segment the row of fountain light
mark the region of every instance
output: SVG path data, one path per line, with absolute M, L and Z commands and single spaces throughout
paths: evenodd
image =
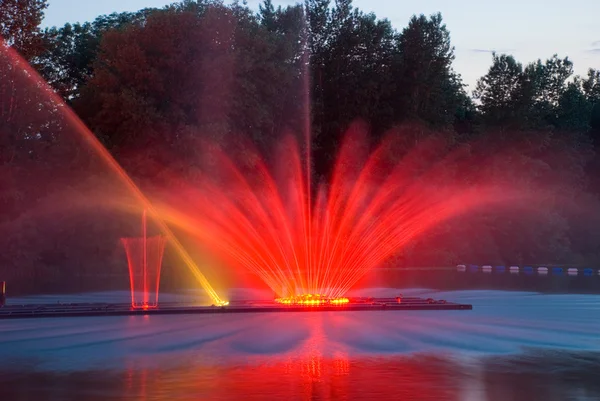
M 275 302 L 285 305 L 296 305 L 311 306 L 334 305 L 343 305 L 348 303 L 351 301 L 347 298 L 330 298 L 325 295 L 317 294 L 306 294 L 284 298 L 279 298 L 275 299 Z
M 499 273 L 503 273 L 507 271 L 514 274 L 524 273 L 525 274 L 532 274 L 536 273 L 540 275 L 547 275 L 551 273 L 554 275 L 561 275 L 566 272 L 569 276 L 576 276 L 581 273 L 585 276 L 594 276 L 596 273 L 593 268 L 576 268 L 550 267 L 541 266 L 537 267 L 527 266 L 522 267 L 518 266 L 499 266 L 485 265 L 481 266 L 477 265 L 467 265 L 461 264 L 456 266 L 457 272 L 476 272 L 493 273 L 491 272 Z M 600 270 L 596 270 L 598 275 L 600 275 Z

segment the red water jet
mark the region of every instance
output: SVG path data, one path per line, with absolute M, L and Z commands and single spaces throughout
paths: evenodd
M 60 189 L 78 193 L 82 198 L 90 193 L 81 191 L 90 177 L 102 179 L 110 192 L 120 194 L 121 204 L 117 207 L 130 208 L 144 207 L 154 222 L 172 245 L 192 274 L 216 305 L 225 305 L 227 301 L 221 299 L 178 239 L 155 211 L 151 202 L 103 144 L 85 125 L 75 113 L 26 60 L 17 53 L 4 39 L 0 38 L 0 146 L 0 188 L 4 185 L 14 187 L 23 199 L 16 210 L 29 212 L 40 209 L 40 200 L 45 200 L 49 193 L 58 195 Z M 9 208 L 0 211 L 0 221 L 16 220 L 17 212 Z M 12 229 L 6 224 L 2 229 L 9 233 Z M 34 255 L 29 248 L 21 254 Z M 100 201 L 103 205 L 110 204 L 109 199 Z M 87 199 L 86 204 L 94 203 Z
M 463 149 L 444 153 L 446 147 L 435 141 L 423 141 L 411 151 L 402 153 L 397 134 L 390 135 L 371 152 L 365 131 L 356 125 L 349 132 L 338 156 L 331 178 L 317 185 L 314 198 L 310 196 L 311 179 L 306 172 L 296 141 L 289 137 L 282 143 L 277 153 L 279 158 L 272 168 L 252 147 L 244 146 L 239 154 L 213 146 L 207 146 L 207 157 L 212 163 L 194 185 L 171 191 L 174 198 L 162 206 L 161 211 L 172 222 L 196 236 L 199 242 L 234 266 L 244 267 L 262 279 L 278 296 L 292 303 L 316 295 L 323 300 L 342 299 L 345 293 L 370 270 L 379 266 L 433 226 L 483 204 L 500 201 L 514 195 L 514 191 L 476 184 L 460 185 L 451 176 L 461 175 L 456 170 L 466 153 Z
M 137 238 L 121 238 L 127 255 L 130 281 L 131 297 L 132 308 L 156 308 L 158 305 L 161 265 L 166 242 L 166 238 L 162 236 L 147 237 L 146 220 L 146 212 L 144 212 L 142 226 L 143 237 Z

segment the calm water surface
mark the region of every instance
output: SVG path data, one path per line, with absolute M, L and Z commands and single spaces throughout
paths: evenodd
M 486 290 L 441 292 L 421 290 L 401 290 L 405 293 L 473 303 L 474 311 L 368 312 L 183 316 L 122 317 L 0 321 L 0 400 L 365 400 L 600 400 L 600 295 L 548 294 Z M 374 296 L 393 295 L 398 290 L 368 290 Z M 96 300 L 109 294 L 95 294 L 87 296 Z M 128 294 L 110 294 L 112 298 Z

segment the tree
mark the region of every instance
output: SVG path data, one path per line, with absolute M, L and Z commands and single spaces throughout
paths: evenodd
M 325 75 L 326 62 L 331 35 L 330 16 L 330 0 L 305 0 L 305 12 L 308 29 L 307 39 L 310 58 L 311 98 L 312 112 L 312 132 L 313 136 L 322 138 L 326 136 L 324 125 L 326 121 L 325 114 L 324 94 L 327 77 Z
M 26 60 L 30 61 L 42 51 L 42 44 L 40 32 L 40 25 L 44 15 L 44 11 L 47 7 L 47 0 L 2 0 L 0 3 L 0 34 L 6 42 L 6 44 L 12 47 L 22 55 Z
M 60 111 L 61 105 L 56 102 L 52 95 L 52 91 L 46 86 L 44 82 L 39 80 L 35 72 L 23 57 L 19 56 L 12 47 L 0 45 L 0 164 L 6 166 L 24 165 L 27 161 L 43 158 L 49 147 L 60 135 L 63 119 Z
M 582 81 L 582 89 L 586 98 L 591 105 L 592 109 L 590 119 L 590 126 L 592 130 L 592 135 L 597 143 L 600 144 L 600 70 L 589 69 L 587 78 Z
M 259 14 L 261 23 L 267 30 L 272 31 L 276 30 L 277 26 L 277 22 L 276 18 L 278 13 L 281 13 L 281 9 L 280 7 L 277 13 L 271 0 L 264 0 L 264 2 L 259 5 Z
M 577 76 L 574 81 L 567 84 L 566 89 L 561 94 L 556 105 L 555 124 L 556 128 L 569 131 L 587 132 L 590 128 L 592 108 L 593 106 L 586 97 L 582 88 L 582 82 Z
M 324 121 L 320 127 L 328 138 L 336 138 L 356 119 L 364 119 L 377 131 L 389 128 L 392 123 L 391 112 L 383 100 L 390 96 L 390 71 L 393 49 L 394 32 L 387 20 L 377 20 L 374 14 L 364 14 L 352 9 L 349 2 L 338 2 L 332 12 L 330 27 L 332 34 L 329 45 L 330 49 L 322 58 L 324 62 L 321 70 L 324 79 L 321 79 Z
M 269 101 L 263 115 L 269 117 L 263 120 L 264 124 L 260 125 L 255 124 L 254 136 L 263 138 L 259 141 L 263 150 L 271 150 L 276 138 L 286 131 L 292 132 L 300 136 L 304 134 L 306 129 L 307 118 L 310 114 L 310 109 L 307 90 L 309 83 L 309 55 L 304 7 L 300 5 L 274 8 L 266 2 L 259 16 L 260 29 L 256 28 L 246 33 L 253 36 L 254 46 L 244 46 L 244 49 L 260 49 L 258 53 L 265 57 L 257 63 L 255 52 L 248 55 L 255 67 L 254 77 L 259 83 L 261 96 Z M 250 27 L 254 26 L 255 21 L 247 21 Z M 261 125 L 264 131 L 259 133 Z
M 530 105 L 531 109 L 527 112 L 528 116 L 527 123 L 530 128 L 539 128 L 556 127 L 558 126 L 559 103 L 565 93 L 568 89 L 567 80 L 573 75 L 573 64 L 568 58 L 560 59 L 556 54 L 544 63 L 540 60 L 527 66 L 524 72 L 526 81 L 524 97 L 530 100 Z M 562 116 L 563 120 L 561 124 L 565 127 L 565 115 L 563 112 Z M 575 88 L 573 87 L 570 96 Z
M 330 2 L 322 0 L 311 0 L 304 3 L 308 20 L 311 81 L 312 124 L 314 159 L 318 162 L 315 167 L 318 174 L 327 175 L 334 155 L 339 144 L 339 138 L 355 119 L 362 119 L 368 122 L 379 135 L 393 123 L 393 109 L 384 101 L 390 98 L 392 89 L 390 68 L 394 45 L 395 33 L 388 20 L 378 20 L 374 14 L 365 14 L 352 7 L 351 1 L 336 1 L 333 7 L 329 8 Z
M 100 16 L 90 23 L 81 24 L 77 23 L 73 24 L 68 23 L 59 28 L 55 27 L 45 29 L 42 36 L 43 38 L 44 50 L 36 60 L 36 67 L 47 81 L 67 102 L 71 102 L 79 96 L 82 88 L 93 74 L 93 65 L 97 57 L 100 43 L 104 34 L 109 31 L 122 29 L 130 24 L 141 24 L 155 9 L 144 9 L 134 13 L 126 12 Z
M 566 81 L 573 75 L 573 63 L 566 57 L 562 60 L 555 54 L 543 64 L 539 60 L 532 65 L 532 69 L 537 72 L 537 79 L 536 92 L 534 98 L 537 101 L 546 103 L 557 107 L 559 100 L 567 89 Z
M 288 130 L 299 134 L 303 133 L 306 121 L 305 117 L 308 112 L 305 99 L 307 67 L 306 47 L 303 10 L 301 6 L 293 6 L 277 9 L 269 26 L 265 26 L 264 19 L 256 16 L 246 7 L 233 5 L 235 32 L 231 41 L 236 49 L 234 56 L 235 64 L 231 72 L 233 77 L 231 89 L 232 103 L 228 111 L 228 117 L 231 132 L 247 134 L 264 151 L 271 152 L 278 138 Z
M 281 133 L 290 121 L 285 114 L 294 98 L 288 99 L 298 76 L 299 61 L 296 57 L 297 49 L 290 45 L 291 38 L 285 41 L 281 38 L 300 25 L 280 26 L 272 33 L 260 25 L 258 19 L 248 8 L 237 5 L 230 6 L 214 5 L 203 8 L 201 13 L 178 8 L 170 8 L 150 13 L 142 23 L 131 23 L 122 29 L 109 31 L 103 35 L 98 56 L 94 64 L 94 73 L 74 105 L 97 135 L 122 159 L 132 160 L 123 156 L 139 149 L 154 149 L 146 157 L 158 166 L 184 162 L 193 163 L 197 140 L 203 137 L 219 140 L 231 134 L 245 134 L 261 145 L 272 143 L 272 135 Z M 281 12 L 281 22 L 288 13 L 294 13 L 296 9 Z M 146 169 L 145 173 L 150 176 L 155 173 Z
M 92 63 L 96 56 L 98 39 L 94 33 L 92 24 L 88 23 L 82 24 L 77 23 L 72 25 L 67 23 L 64 27 L 60 28 L 53 27 L 45 30 L 44 34 L 45 50 L 39 60 L 37 68 L 51 86 L 67 101 L 71 101 L 78 96 L 80 90 L 92 74 Z
M 492 65 L 484 76 L 478 80 L 474 94 L 474 98 L 480 101 L 479 108 L 487 124 L 494 125 L 521 124 L 524 114 L 529 102 L 524 90 L 526 86 L 526 78 L 524 73 L 522 64 L 517 62 L 514 57 L 504 54 L 500 55 L 493 53 L 493 58 Z
M 459 102 L 455 113 L 453 127 L 457 134 L 466 136 L 468 138 L 481 128 L 481 116 L 473 99 L 463 90 L 458 96 L 458 100 Z
M 311 56 L 315 58 L 314 64 L 319 66 L 321 61 L 318 56 L 323 56 L 330 38 L 330 0 L 305 0 L 305 12 L 310 34 L 309 39 L 310 50 Z
M 403 115 L 407 119 L 418 119 L 437 126 L 447 126 L 453 123 L 455 112 L 461 101 L 461 93 L 463 86 L 460 77 L 452 69 L 452 63 L 454 59 L 454 50 L 450 40 L 450 34 L 442 20 L 442 16 L 438 13 L 428 18 L 423 15 L 413 16 L 398 38 L 397 72 L 397 99 L 399 99 L 397 114 Z
M 591 103 L 595 104 L 600 102 L 600 70 L 596 70 L 589 68 L 587 77 L 582 83 L 582 88 L 586 97 Z
M 47 116 L 42 112 L 48 105 L 48 100 L 43 93 L 42 85 L 35 85 L 34 78 L 27 70 L 27 62 L 34 60 L 41 50 L 40 30 L 39 26 L 43 17 L 43 12 L 47 5 L 45 0 L 2 0 L 0 4 L 0 34 L 4 40 L 0 45 L 0 162 L 9 164 L 15 161 L 17 154 L 21 157 L 34 154 L 23 151 L 23 147 L 29 147 L 41 143 L 31 139 L 44 135 L 50 135 L 50 129 L 53 125 L 51 119 L 44 121 Z M 23 58 L 13 55 L 13 51 L 20 53 Z
M 102 37 L 99 54 L 94 63 L 94 74 L 83 90 L 81 98 L 74 105 L 95 132 L 107 145 L 115 150 L 133 145 L 140 146 L 158 141 L 164 146 L 175 144 L 173 140 L 176 132 L 187 125 L 197 123 L 195 106 L 202 91 L 200 76 L 199 58 L 203 51 L 198 19 L 195 14 L 188 12 L 172 12 L 162 11 L 150 15 L 144 24 L 130 24 L 121 30 L 109 30 Z M 215 86 L 223 82 L 215 79 Z

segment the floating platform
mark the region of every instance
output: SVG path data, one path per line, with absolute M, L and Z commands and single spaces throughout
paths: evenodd
M 102 303 L 44 304 L 6 305 L 0 308 L 0 319 L 39 318 L 91 317 L 100 316 L 112 316 L 208 314 L 249 313 L 260 313 L 315 312 L 332 311 L 336 312 L 355 311 L 380 311 L 451 310 L 472 310 L 472 305 L 455 303 L 439 300 L 410 297 L 397 297 L 395 298 L 350 298 L 348 303 L 341 305 L 285 305 L 270 301 L 232 301 L 228 306 L 196 306 L 177 303 L 164 303 L 155 308 L 132 308 L 130 304 Z

